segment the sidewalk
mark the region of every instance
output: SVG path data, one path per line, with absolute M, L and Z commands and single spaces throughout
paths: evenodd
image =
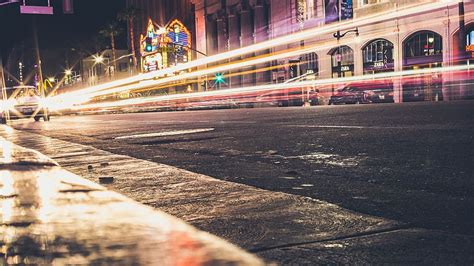
M 90 181 L 86 180 L 59 167 L 54 161 L 35 151 L 22 148 L 0 138 L 0 234 L 1 250 L 0 264 L 31 264 L 50 265 L 79 264 L 162 265 L 263 265 L 263 262 L 254 256 L 210 234 L 200 231 L 169 215 L 138 203 Z

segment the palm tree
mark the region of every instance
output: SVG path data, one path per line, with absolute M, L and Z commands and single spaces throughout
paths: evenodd
M 132 57 L 134 67 L 137 68 L 137 61 L 135 45 L 135 43 L 134 22 L 140 11 L 136 8 L 132 6 L 130 6 L 118 14 L 118 20 L 126 22 L 128 25 L 129 32 L 130 46 Z
M 117 24 L 113 22 L 108 24 L 100 31 L 100 34 L 104 36 L 105 37 L 109 37 L 111 42 L 112 56 L 113 64 L 115 70 L 116 68 L 116 58 L 115 43 L 115 39 L 118 34 L 120 34 L 120 30 L 117 25 Z

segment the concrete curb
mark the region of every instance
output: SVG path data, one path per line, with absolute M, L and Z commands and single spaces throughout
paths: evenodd
M 214 236 L 196 229 L 174 217 L 141 204 L 60 168 L 55 162 L 40 153 L 17 146 L 0 138 L 0 196 L 1 224 L 0 231 L 1 251 L 0 264 L 134 264 L 154 265 L 264 265 L 260 259 Z

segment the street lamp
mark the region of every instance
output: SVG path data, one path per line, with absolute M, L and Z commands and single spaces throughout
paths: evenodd
M 101 56 L 93 56 L 94 60 L 95 63 L 98 64 L 103 63 L 104 59 L 104 57 L 100 55 Z
M 349 33 L 355 33 L 357 38 L 358 36 L 359 38 L 359 30 L 357 26 L 355 29 L 349 30 L 343 33 L 342 34 L 340 30 L 338 30 L 335 34 L 334 32 L 333 37 L 337 39 L 338 41 L 342 38 Z

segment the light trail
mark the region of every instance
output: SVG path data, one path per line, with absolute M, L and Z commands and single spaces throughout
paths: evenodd
M 244 59 L 231 64 L 226 64 L 216 67 L 208 68 L 203 70 L 186 73 L 157 80 L 148 80 L 142 81 L 137 85 L 132 85 L 88 93 L 90 95 L 81 97 L 81 101 L 75 101 L 73 96 L 79 94 L 64 94 L 69 100 L 68 102 L 77 104 L 87 102 L 89 97 L 90 98 L 116 93 L 126 92 L 132 90 L 139 90 L 147 88 L 153 89 L 152 86 L 161 86 L 158 88 L 163 88 L 163 84 L 170 84 L 174 82 L 180 82 L 184 79 L 197 78 L 195 77 L 205 76 L 220 72 L 224 72 L 245 67 L 264 63 L 289 57 L 297 56 L 304 53 L 318 51 L 333 48 L 335 40 L 327 40 L 323 43 L 315 43 L 310 46 L 298 47 L 284 51 L 280 51 L 277 53 Z M 376 37 L 378 32 L 386 33 L 383 29 L 378 31 L 371 31 L 371 35 L 364 37 L 364 41 L 373 39 L 373 37 Z M 345 41 L 340 41 L 337 45 L 347 45 L 355 41 L 350 40 Z M 428 25 L 439 20 L 438 18 L 430 20 L 425 20 L 423 23 Z M 392 35 L 398 34 L 401 32 L 393 32 Z
M 247 87 L 231 89 L 193 93 L 177 94 L 124 100 L 112 102 L 90 104 L 74 107 L 75 110 L 103 108 L 120 107 L 124 106 L 145 104 L 178 100 L 199 98 L 212 97 L 218 97 L 236 95 L 243 93 L 250 93 L 272 91 L 289 89 L 315 87 L 327 85 L 339 85 L 354 82 L 372 80 L 378 80 L 390 78 L 402 78 L 419 75 L 425 75 L 437 73 L 446 73 L 463 71 L 472 69 L 471 67 L 466 65 L 459 66 L 454 66 L 426 69 L 408 70 L 396 72 L 392 72 L 380 73 L 369 76 L 357 76 L 342 78 L 335 80 L 331 78 L 327 79 L 314 80 L 310 81 L 303 81 L 292 83 L 273 84 Z
M 116 87 L 124 86 L 128 84 L 135 83 L 144 80 L 152 79 L 174 74 L 201 66 L 238 57 L 279 46 L 290 44 L 303 40 L 307 40 L 325 34 L 332 33 L 338 30 L 357 27 L 389 21 L 402 17 L 420 13 L 427 13 L 433 10 L 444 8 L 450 4 L 457 4 L 458 1 L 454 0 L 450 1 L 443 0 L 435 2 L 415 4 L 396 10 L 390 10 L 361 18 L 310 29 L 296 33 L 283 36 L 259 43 L 200 59 L 165 69 L 115 81 L 87 88 L 76 92 L 72 92 L 71 96 L 76 95 L 91 93 Z
M 316 43 L 302 47 L 298 47 L 282 51 L 268 55 L 263 55 L 250 58 L 219 66 L 181 74 L 177 76 L 168 77 L 155 80 L 148 80 L 140 81 L 139 83 L 115 88 L 88 93 L 89 94 L 83 93 L 82 94 L 76 93 L 72 94 L 68 93 L 62 95 L 58 95 L 56 99 L 53 98 L 52 101 L 68 103 L 70 105 L 84 103 L 95 97 L 111 94 L 160 86 L 174 82 L 179 82 L 183 80 L 204 76 L 210 75 L 215 73 L 224 72 L 269 62 L 290 57 L 298 56 L 305 53 L 334 48 L 334 40 L 328 40 L 323 43 Z M 350 40 L 345 41 L 340 41 L 338 45 L 346 45 L 354 42 Z M 376 36 L 377 32 L 371 33 Z M 282 67 L 284 66 L 275 66 L 275 68 Z
M 142 81 L 136 84 L 105 90 L 98 91 L 87 94 L 83 94 L 81 98 L 76 98 L 77 96 L 69 94 L 65 94 L 58 96 L 63 98 L 62 101 L 71 104 L 77 104 L 84 103 L 95 97 L 130 91 L 141 90 L 148 88 L 150 90 L 164 88 L 175 85 L 173 82 L 178 82 L 182 83 L 183 80 L 190 79 L 198 77 L 212 75 L 210 74 L 225 72 L 246 67 L 265 63 L 281 59 L 298 56 L 302 54 L 334 48 L 334 40 L 325 40 L 324 42 L 316 43 L 302 47 L 297 47 L 266 55 L 262 55 L 237 61 L 236 62 L 224 64 L 220 66 L 205 69 L 181 74 L 177 76 L 168 77 L 155 80 L 148 80 Z M 386 32 L 382 29 L 378 31 L 372 31 L 370 36 L 366 36 L 363 40 L 371 40 L 374 36 L 378 36 L 378 33 Z M 346 40 L 338 42 L 338 46 L 352 44 L 353 40 Z M 269 67 L 274 68 L 284 67 L 284 65 L 279 66 Z M 399 33 L 395 32 L 390 35 L 395 35 Z M 65 98 L 70 99 L 66 101 L 63 99 Z M 231 74 L 226 76 L 231 76 L 236 73 Z M 260 70 L 255 71 L 260 73 Z M 166 84 L 173 84 L 171 85 L 165 85 Z

